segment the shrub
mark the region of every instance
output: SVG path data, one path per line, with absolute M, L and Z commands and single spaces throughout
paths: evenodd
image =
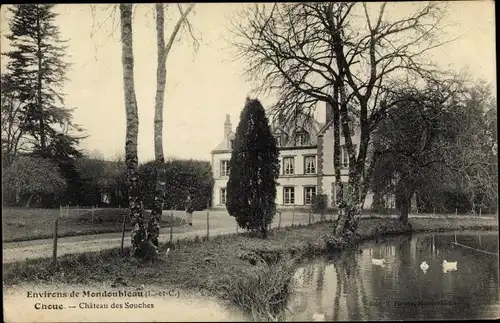
M 193 206 L 195 210 L 206 210 L 207 202 L 211 200 L 213 185 L 214 181 L 212 176 L 210 163 L 206 161 L 176 159 L 168 161 L 164 164 L 167 179 L 165 188 L 166 194 L 164 202 L 164 209 L 183 209 L 187 195 L 190 194 L 193 200 Z M 152 208 L 155 196 L 157 165 L 156 161 L 151 161 L 139 166 L 138 171 L 141 184 L 141 190 L 143 193 L 143 201 L 145 208 Z
M 316 195 L 314 198 L 312 207 L 314 213 L 318 213 L 323 215 L 326 213 L 328 206 L 327 200 L 328 202 L 327 195 L 325 194 L 319 194 L 321 195 Z

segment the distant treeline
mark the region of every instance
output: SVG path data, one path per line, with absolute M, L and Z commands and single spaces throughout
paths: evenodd
M 57 165 L 49 160 L 34 156 L 27 155 L 17 157 L 9 164 L 3 168 L 4 175 L 2 179 L 4 192 L 2 201 L 4 206 L 57 207 L 61 205 L 71 205 L 107 207 L 128 207 L 128 188 L 125 164 L 123 160 L 109 161 L 98 158 L 85 156 L 74 159 L 74 171 L 67 179 Z M 173 159 L 164 163 L 167 175 L 164 209 L 183 209 L 186 197 L 190 193 L 194 201 L 194 207 L 198 210 L 205 209 L 207 204 L 210 200 L 213 186 L 213 179 L 209 161 Z M 156 183 L 156 163 L 152 161 L 139 165 L 138 170 L 143 198 L 144 208 L 151 208 L 154 197 L 154 191 Z

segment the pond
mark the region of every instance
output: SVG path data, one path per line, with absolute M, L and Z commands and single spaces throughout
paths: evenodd
M 500 314 L 499 285 L 498 232 L 461 232 L 451 233 L 422 234 L 389 238 L 377 242 L 373 241 L 359 246 L 357 250 L 347 251 L 330 257 L 313 260 L 302 266 L 296 271 L 296 285 L 288 307 L 287 320 L 321 320 L 325 321 L 340 320 L 410 320 L 498 318 Z M 455 268 L 447 266 L 443 269 L 443 260 L 457 263 Z M 429 268 L 424 271 L 420 266 L 425 261 Z M 381 264 L 376 259 L 384 259 L 385 263 Z M 483 253 L 469 248 L 481 249 Z

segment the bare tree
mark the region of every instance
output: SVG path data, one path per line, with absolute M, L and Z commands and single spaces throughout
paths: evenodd
M 23 103 L 16 99 L 17 96 L 13 93 L 14 89 L 10 85 L 9 79 L 7 75 L 2 75 L 1 82 L 2 93 L 1 100 L 1 134 L 3 162 L 8 166 L 16 155 L 20 147 L 21 140 L 24 135 L 21 107 Z
M 138 256 L 143 252 L 142 248 L 147 238 L 147 233 L 144 224 L 144 219 L 141 206 L 141 193 L 139 190 L 139 180 L 137 171 L 138 163 L 137 148 L 138 128 L 139 124 L 137 103 L 135 91 L 134 76 L 133 36 L 132 27 L 132 4 L 119 4 L 120 11 L 123 77 L 126 118 L 127 125 L 126 129 L 125 158 L 127 169 L 127 174 L 129 185 L 129 204 L 133 228 L 131 237 L 132 241 L 132 251 L 133 255 Z
M 152 208 L 152 215 L 148 225 L 149 238 L 155 246 L 158 246 L 158 240 L 160 228 L 159 225 L 162 213 L 165 190 L 166 178 L 166 172 L 163 165 L 165 161 L 163 149 L 163 117 L 164 101 L 166 81 L 166 62 L 175 40 L 182 26 L 187 26 L 188 30 L 191 31 L 191 26 L 187 17 L 196 4 L 190 4 L 184 11 L 180 4 L 177 4 L 180 16 L 177 21 L 166 45 L 165 46 L 164 27 L 164 4 L 155 3 L 156 17 L 157 45 L 157 84 L 155 100 L 154 129 L 154 140 L 155 160 L 157 164 L 157 181 L 154 205 Z M 192 37 L 196 42 L 196 37 Z
M 487 201 L 491 205 L 498 197 L 498 167 L 496 118 L 497 104 L 496 99 L 492 94 L 490 85 L 483 82 L 478 82 L 469 87 L 464 86 L 461 97 L 457 98 L 455 104 L 462 108 L 462 117 L 457 126 L 459 130 L 454 142 L 450 146 L 450 151 L 447 157 L 447 166 L 456 172 L 458 181 L 462 190 L 468 194 L 472 208 L 472 213 L 475 213 L 478 207 L 476 203 L 482 204 Z
M 166 69 L 166 62 L 175 40 L 178 36 L 181 27 L 186 26 L 191 34 L 196 46 L 197 40 L 193 35 L 191 25 L 187 17 L 196 4 L 191 4 L 184 10 L 180 4 L 176 4 L 178 8 L 180 15 L 169 37 L 167 44 L 165 44 L 164 29 L 164 4 L 159 3 L 155 4 L 156 14 L 157 48 L 157 84 L 155 100 L 154 133 L 155 161 L 164 161 L 162 130 L 163 130 L 163 114 L 166 79 L 167 70 Z
M 273 110 L 278 114 L 293 115 L 296 110 L 311 112 L 318 103 L 327 104 L 337 110 L 340 116 L 339 128 L 344 138 L 349 158 L 349 179 L 339 207 L 339 220 L 333 234 L 338 238 L 356 227 L 367 192 L 375 158 L 371 148 L 371 134 L 394 103 L 387 100 L 387 95 L 396 89 L 401 80 L 415 82 L 423 78 L 434 78 L 438 72 L 434 65 L 425 60 L 425 53 L 443 43 L 436 41 L 444 11 L 439 3 L 432 2 L 422 5 L 412 13 L 398 19 L 389 19 L 386 10 L 387 4 L 341 3 L 299 3 L 267 5 L 256 5 L 245 11 L 237 22 L 233 23 L 236 39 L 232 41 L 239 53 L 239 58 L 246 62 L 246 73 L 250 79 L 258 84 L 256 90 L 262 93 L 273 92 L 278 98 Z M 360 141 L 356 149 L 351 136 L 353 124 L 348 113 L 354 114 L 358 122 Z M 334 94 L 338 90 L 338 98 Z

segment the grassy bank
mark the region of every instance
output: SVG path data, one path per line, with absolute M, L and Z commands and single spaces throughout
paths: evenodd
M 128 215 L 128 209 L 108 208 L 110 209 L 96 209 L 92 215 L 92 210 L 86 209 L 77 210 L 71 208 L 69 216 L 60 216 L 60 209 L 52 209 L 2 208 L 3 242 L 15 242 L 42 239 L 50 238 L 53 236 L 54 224 L 55 219 L 59 217 L 58 230 L 59 237 L 63 237 L 107 233 L 121 232 L 123 217 Z M 170 217 L 164 215 L 160 224 L 163 226 L 170 226 Z M 180 218 L 174 216 L 174 226 L 178 226 L 180 222 Z M 132 228 L 129 221 L 126 222 L 126 230 L 131 230 Z M 146 212 L 145 216 L 148 220 L 150 212 Z
M 29 281 L 33 282 L 80 284 L 92 284 L 98 282 L 112 282 L 120 277 L 128 286 L 153 285 L 167 286 L 187 290 L 204 290 L 231 301 L 247 312 L 262 318 L 267 311 L 272 312 L 270 308 L 266 307 L 269 302 L 284 305 L 295 263 L 303 257 L 317 254 L 325 251 L 325 238 L 332 230 L 332 223 L 328 222 L 278 230 L 272 230 L 267 240 L 254 237 L 247 233 L 216 236 L 207 241 L 203 239 L 177 241 L 173 246 L 162 245 L 160 249 L 162 260 L 151 263 L 140 263 L 133 259 L 121 256 L 118 249 L 101 252 L 76 255 L 60 256 L 58 268 L 51 267 L 49 259 L 37 259 L 14 263 L 4 264 L 4 287 Z M 490 219 L 429 219 L 415 218 L 410 221 L 414 232 L 450 231 L 459 230 L 493 230 L 498 228 L 498 221 Z M 378 218 L 362 220 L 358 229 L 360 240 L 372 239 L 392 232 L 382 232 L 380 228 L 390 228 L 394 220 Z M 171 248 L 168 257 L 164 257 L 167 246 Z

